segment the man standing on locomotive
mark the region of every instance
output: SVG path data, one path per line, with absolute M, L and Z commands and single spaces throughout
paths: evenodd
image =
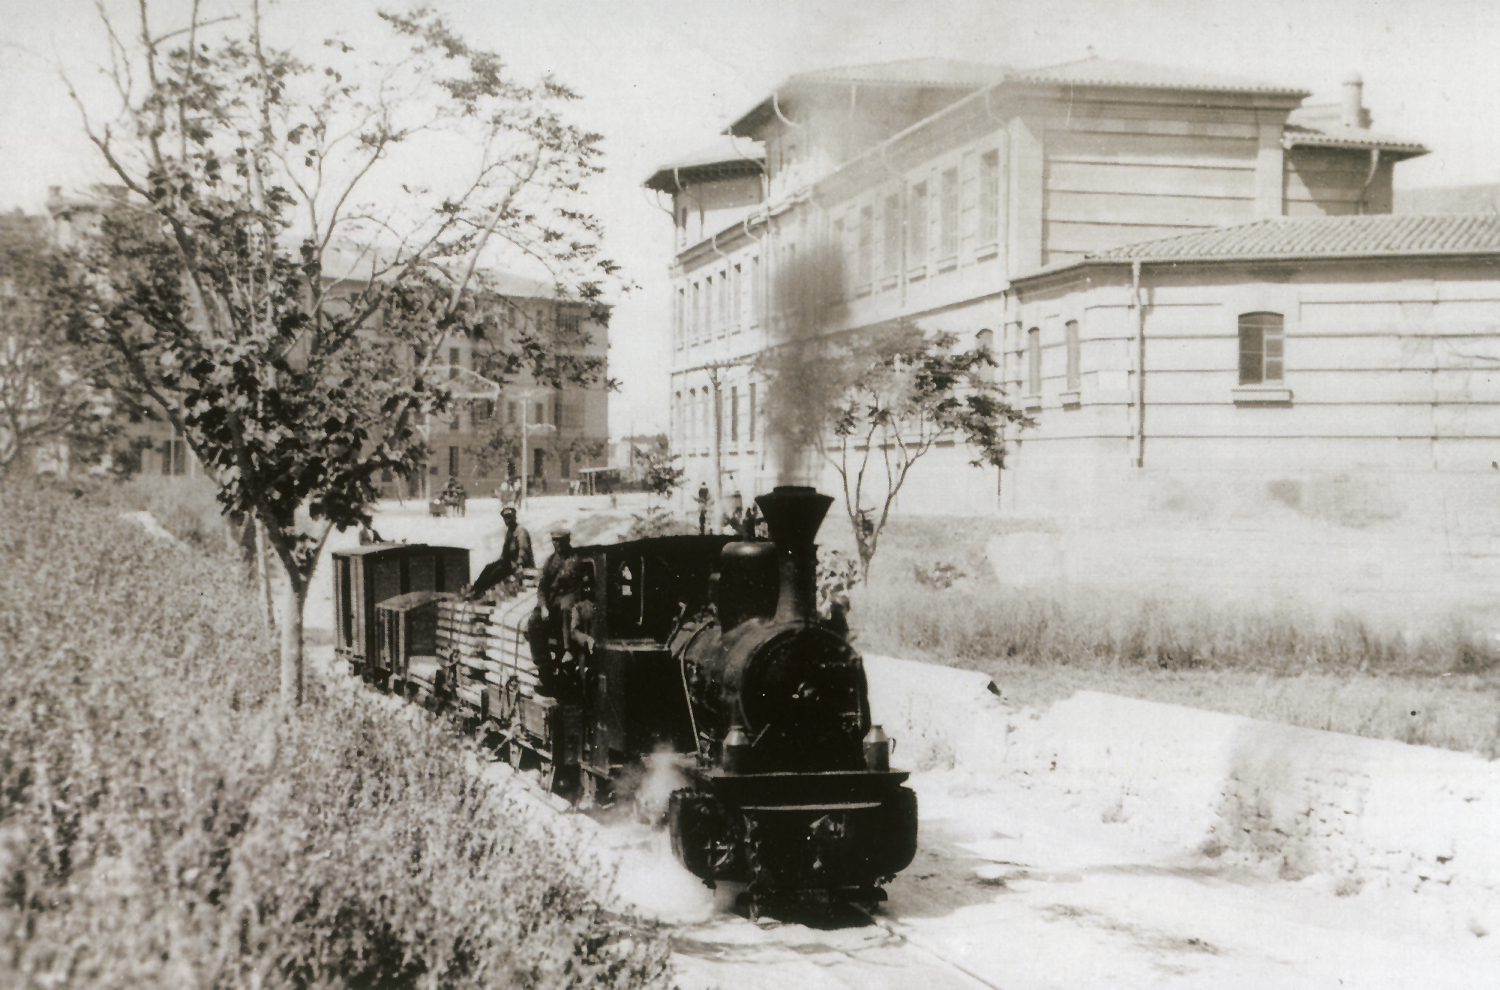
M 513 506 L 506 506 L 501 512 L 506 528 L 505 538 L 499 557 L 483 569 L 474 582 L 466 599 L 472 601 L 477 600 L 493 587 L 519 574 L 521 570 L 535 568 L 535 563 L 531 536 L 526 529 L 517 525 L 517 512 Z
M 582 590 L 582 568 L 574 553 L 569 530 L 560 528 L 552 531 L 554 551 L 543 566 L 538 585 L 538 604 L 528 626 L 528 638 L 533 658 L 538 668 L 541 691 L 553 697 L 564 701 L 574 685 L 564 671 L 564 657 L 573 638 L 573 612 Z

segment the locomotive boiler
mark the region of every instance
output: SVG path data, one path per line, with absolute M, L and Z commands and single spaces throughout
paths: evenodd
M 915 853 L 917 818 L 915 793 L 902 785 L 908 774 L 889 769 L 887 741 L 871 721 L 863 662 L 841 633 L 816 614 L 816 533 L 832 500 L 807 488 L 783 487 L 757 499 L 772 541 L 732 543 L 722 549 L 713 612 L 675 632 L 668 648 L 681 662 L 697 749 L 688 787 L 673 793 L 668 813 L 674 851 L 688 869 L 707 882 L 732 881 L 746 884 L 751 895 L 806 892 L 863 902 L 881 899 L 880 885 L 909 864 Z
M 503 759 L 581 807 L 624 806 L 656 786 L 652 768 L 669 767 L 675 788 L 665 802 L 647 801 L 653 813 L 665 813 L 676 857 L 706 884 L 742 883 L 752 912 L 762 902 L 788 898 L 871 902 L 883 899 L 882 885 L 912 861 L 917 837 L 916 797 L 888 762 L 889 743 L 872 723 L 863 663 L 841 628 L 816 613 L 816 535 L 832 500 L 809 488 L 781 487 L 757 499 L 770 540 L 737 540 L 724 536 L 665 536 L 576 549 L 577 600 L 567 643 L 551 638 L 539 651 L 529 639 L 538 591 L 525 580 L 486 602 L 466 602 L 458 595 L 468 563 L 465 552 L 433 547 L 368 548 L 335 557 L 339 651 L 365 679 L 463 717 Z M 565 691 L 536 667 L 538 654 L 557 658 L 568 679 Z

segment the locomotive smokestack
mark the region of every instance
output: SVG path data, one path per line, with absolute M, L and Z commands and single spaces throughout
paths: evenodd
M 778 486 L 771 493 L 757 497 L 756 501 L 767 524 L 769 534 L 777 549 L 780 577 L 780 586 L 775 617 L 778 621 L 811 621 L 816 615 L 816 534 L 833 500 L 830 496 L 818 494 L 811 486 Z

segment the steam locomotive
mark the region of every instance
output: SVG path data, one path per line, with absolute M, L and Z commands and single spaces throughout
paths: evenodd
M 904 783 L 909 774 L 889 769 L 889 741 L 871 719 L 863 662 L 840 629 L 816 613 L 816 534 L 832 500 L 808 488 L 785 486 L 757 499 L 771 539 L 742 541 L 715 535 L 659 537 L 576 549 L 582 592 L 569 641 L 547 644 L 564 662 L 565 688 L 538 669 L 528 637 L 537 592 L 524 586 L 491 606 L 464 602 L 456 595 L 467 582 L 467 551 L 433 547 L 378 545 L 334 556 L 338 651 L 365 680 L 459 714 L 518 769 L 535 769 L 545 787 L 585 807 L 627 802 L 666 817 L 676 857 L 711 888 L 721 881 L 742 884 L 752 912 L 760 901 L 786 898 L 872 902 L 884 899 L 882 886 L 914 859 L 917 831 L 916 796 Z M 664 803 L 651 801 L 662 776 L 674 779 Z

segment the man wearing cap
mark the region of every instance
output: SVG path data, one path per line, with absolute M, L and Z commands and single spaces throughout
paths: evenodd
M 543 566 L 538 583 L 538 604 L 528 628 L 528 636 L 534 660 L 538 666 L 542 690 L 553 697 L 559 697 L 569 690 L 570 684 L 562 675 L 563 656 L 572 637 L 573 608 L 581 593 L 581 569 L 573 551 L 570 530 L 558 527 L 551 534 L 555 550 Z M 552 648 L 554 639 L 558 644 L 555 654 Z
M 515 507 L 507 506 L 501 512 L 506 528 L 505 538 L 499 557 L 484 568 L 476 579 L 467 597 L 471 600 L 477 600 L 488 590 L 527 569 L 535 567 L 532 540 L 528 530 L 517 525 L 517 513 Z

